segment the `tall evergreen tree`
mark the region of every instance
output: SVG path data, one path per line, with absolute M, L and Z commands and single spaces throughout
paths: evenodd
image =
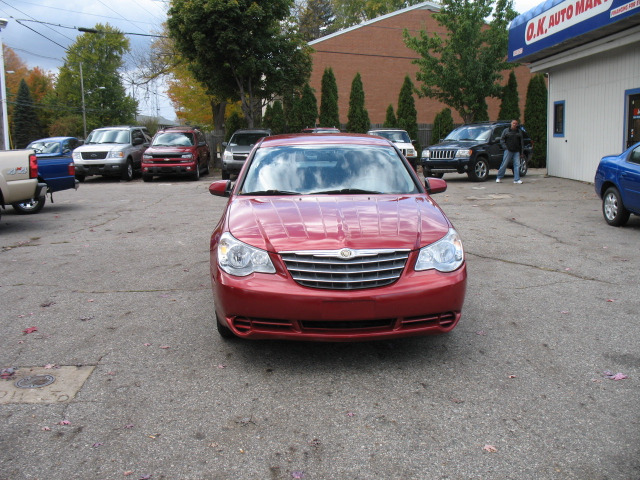
M 336 17 L 335 16 L 331 0 L 307 0 L 306 4 L 300 12 L 298 18 L 299 31 L 303 39 L 307 42 L 314 40 L 330 33 L 335 30 L 333 26 Z
M 370 128 L 370 121 L 368 113 L 365 107 L 365 95 L 361 76 L 358 72 L 352 81 L 349 104 L 348 121 L 346 126 L 347 132 L 360 133 L 366 133 Z
M 386 128 L 397 128 L 397 119 L 394 112 L 393 105 L 390 104 L 387 108 L 386 113 L 385 122 L 384 120 L 383 127 Z
M 534 143 L 533 157 L 530 161 L 529 166 L 541 168 L 546 166 L 547 134 L 547 88 L 545 78 L 543 74 L 536 74 L 531 79 L 528 86 L 525 107 L 525 126 Z
M 12 125 L 12 134 L 14 147 L 20 149 L 24 148 L 32 141 L 40 138 L 42 134 L 37 114 L 31 94 L 26 82 L 23 78 L 19 85 L 16 101 L 13 112 Z
M 300 123 L 303 127 L 315 127 L 318 115 L 317 102 L 314 92 L 308 82 L 303 87 L 300 99 L 300 107 L 299 111 L 300 119 Z
M 503 89 L 501 106 L 499 111 L 498 120 L 511 120 L 515 119 L 520 120 L 520 112 L 518 90 L 517 80 L 513 70 L 509 73 L 509 78 L 507 84 Z
M 445 108 L 436 115 L 434 119 L 432 132 L 431 137 L 431 144 L 435 144 L 439 143 L 441 139 L 445 138 L 454 128 L 452 113 L 450 108 Z
M 331 67 L 327 67 L 324 71 L 321 84 L 321 97 L 319 119 L 320 126 L 329 127 L 340 127 L 340 123 L 338 101 L 338 89 L 335 76 Z
M 286 125 L 284 113 L 283 109 L 282 104 L 278 99 L 272 104 L 271 115 L 271 120 L 269 125 L 267 125 L 272 131 L 273 134 L 280 134 L 286 132 Z
M 417 112 L 415 105 L 415 101 L 413 97 L 414 87 L 409 76 L 407 74 L 400 92 L 398 101 L 397 118 L 398 127 L 407 131 L 417 150 L 420 151 L 420 146 L 418 143 L 418 135 Z

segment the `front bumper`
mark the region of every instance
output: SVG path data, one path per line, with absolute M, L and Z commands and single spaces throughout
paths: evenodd
M 144 175 L 153 175 L 157 176 L 164 175 L 186 175 L 190 176 L 194 174 L 196 170 L 194 164 L 178 164 L 170 165 L 162 164 L 164 165 L 152 164 L 142 164 L 142 171 Z
M 122 174 L 126 167 L 126 161 L 124 159 L 111 162 L 106 162 L 103 160 L 99 162 L 82 164 L 75 163 L 75 171 L 76 175 L 86 176 L 99 175 L 104 175 L 117 176 Z
M 434 173 L 460 172 L 461 173 L 467 171 L 470 159 L 465 157 L 466 158 L 455 158 L 448 160 L 426 160 L 421 157 L 421 164 L 424 169 Z
M 408 268 L 394 284 L 377 288 L 358 290 L 327 290 L 301 287 L 283 269 L 276 267 L 278 274 L 253 274 L 246 277 L 235 277 L 220 271 L 213 254 L 211 260 L 211 274 L 216 313 L 219 321 L 239 337 L 250 339 L 276 339 L 322 341 L 353 341 L 386 339 L 444 333 L 451 331 L 459 321 L 466 291 L 466 264 L 454 272 L 442 273 L 435 270 L 416 272 Z M 409 257 L 408 265 L 414 265 L 416 252 Z
M 223 158 L 222 165 L 222 170 L 234 174 L 238 174 L 244 165 L 246 160 L 228 160 Z

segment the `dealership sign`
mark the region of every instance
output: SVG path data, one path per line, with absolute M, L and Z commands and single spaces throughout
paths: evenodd
M 518 17 L 511 23 L 509 31 L 509 61 L 517 61 L 571 39 L 607 26 L 633 15 L 640 13 L 640 0 L 566 0 L 562 1 L 549 1 Z

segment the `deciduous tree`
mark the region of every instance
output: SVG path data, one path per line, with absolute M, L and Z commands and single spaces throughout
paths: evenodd
M 308 79 L 311 69 L 311 61 L 309 51 L 293 24 L 283 21 L 288 18 L 292 0 L 237 0 L 232 2 L 216 0 L 174 0 L 168 14 L 168 30 L 178 50 L 189 62 L 189 67 L 195 78 L 205 86 L 208 94 L 223 98 L 233 98 L 241 102 L 243 112 L 249 126 L 253 127 L 260 117 L 261 108 L 276 96 L 301 87 Z
M 508 41 L 508 24 L 517 15 L 512 7 L 512 0 L 497 0 L 493 9 L 494 0 L 442 0 L 441 11 L 433 14 L 436 21 L 447 30 L 447 34 L 442 36 L 436 33 L 431 34 L 423 30 L 415 38 L 405 29 L 404 39 L 407 46 L 417 52 L 422 57 L 414 61 L 419 67 L 416 77 L 420 84 L 418 88 L 421 95 L 438 100 L 456 110 L 466 123 L 486 117 L 486 97 L 500 98 L 502 71 L 514 67 L 506 62 Z M 488 25 L 484 22 L 489 16 L 493 16 Z
M 85 33 L 77 37 L 75 43 L 69 47 L 64 63 L 60 70 L 56 86 L 56 92 L 61 103 L 66 107 L 75 110 L 76 114 L 82 114 L 82 93 L 80 69 L 82 68 L 82 81 L 84 88 L 86 118 L 88 130 L 103 126 L 134 122 L 138 102 L 127 94 L 119 72 L 123 66 L 123 55 L 129 51 L 129 40 L 118 30 L 108 25 L 97 24 L 93 30 L 97 33 Z

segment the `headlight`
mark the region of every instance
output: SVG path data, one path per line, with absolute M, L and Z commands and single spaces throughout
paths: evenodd
M 82 160 L 82 156 L 80 152 L 73 152 L 72 155 L 73 160 L 76 161 L 78 160 Z
M 110 151 L 108 154 L 107 158 L 123 158 L 124 156 L 124 152 L 120 150 L 116 150 L 118 151 Z
M 454 229 L 450 229 L 444 237 L 436 242 L 421 249 L 416 263 L 415 270 L 418 271 L 431 269 L 435 269 L 441 272 L 450 272 L 455 270 L 461 266 L 464 260 L 464 255 L 462 243 L 460 237 Z
M 258 272 L 265 273 L 275 273 L 275 268 L 270 260 L 268 252 L 251 246 L 237 240 L 230 233 L 224 233 L 221 237 L 218 247 L 218 264 L 223 271 L 235 276 L 246 276 L 252 273 Z
M 143 154 L 143 159 L 151 159 L 154 157 L 150 154 Z
M 224 160 L 228 161 L 233 160 L 233 153 L 229 151 L 225 150 L 224 154 L 223 155 L 223 160 Z
M 430 157 L 430 151 L 425 149 L 422 153 L 422 158 L 425 159 L 429 159 Z
M 187 159 L 191 159 L 193 158 L 193 154 L 189 153 L 185 153 L 187 154 L 183 154 L 182 153 L 181 158 Z
M 461 158 L 469 158 L 472 154 L 472 150 L 470 149 L 458 149 L 456 153 L 456 157 Z
M 416 151 L 413 149 L 407 149 L 407 156 L 412 157 L 416 156 Z

